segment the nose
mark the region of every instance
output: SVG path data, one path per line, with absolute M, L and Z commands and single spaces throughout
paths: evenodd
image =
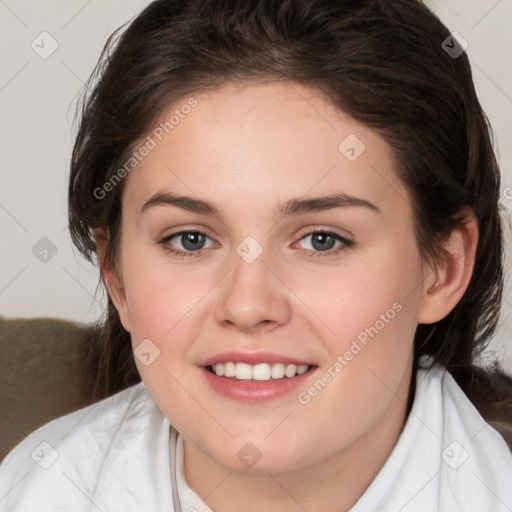
M 269 260 L 267 253 L 264 251 L 256 260 L 249 263 L 237 254 L 233 255 L 233 267 L 231 271 L 220 283 L 215 309 L 216 320 L 225 327 L 230 327 L 247 333 L 273 329 L 288 322 L 291 314 L 290 291 L 284 284 Z

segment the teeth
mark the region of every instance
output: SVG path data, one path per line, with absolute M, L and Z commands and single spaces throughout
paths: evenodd
M 274 379 L 280 379 L 284 377 L 285 373 L 285 365 L 281 363 L 277 363 L 279 364 L 274 364 L 271 369 L 271 377 Z
M 255 380 L 270 380 L 271 376 L 271 369 L 269 365 L 264 363 L 260 364 L 256 364 L 252 369 L 252 378 Z
M 250 365 L 243 363 L 237 363 L 235 366 L 235 378 L 239 380 L 248 380 L 252 379 L 252 368 Z
M 250 365 L 245 363 L 239 363 L 227 362 L 225 363 L 217 363 L 211 367 L 212 371 L 218 376 L 233 377 L 239 380 L 250 380 L 267 381 L 271 379 L 281 379 L 285 377 L 290 378 L 303 374 L 309 370 L 310 366 L 306 365 L 283 364 L 283 363 L 272 364 L 262 363 L 254 365 Z
M 287 365 L 285 369 L 285 373 L 286 377 L 290 378 L 296 375 L 297 367 L 296 365 L 290 364 L 291 365 Z
M 298 375 L 300 375 L 306 372 L 309 368 L 309 366 L 307 365 L 301 365 L 299 366 L 298 366 L 296 371 Z
M 220 363 L 216 365 L 216 374 L 220 376 L 217 372 L 219 367 L 224 367 L 224 376 L 227 377 L 235 377 L 235 364 L 231 362 L 229 362 L 225 364 L 224 365 Z

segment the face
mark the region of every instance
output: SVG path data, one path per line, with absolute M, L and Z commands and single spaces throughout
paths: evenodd
M 381 137 L 323 100 L 317 91 L 293 83 L 274 83 L 237 87 L 231 85 L 178 102 L 162 113 L 162 124 L 174 117 L 172 128 L 156 129 L 143 139 L 149 150 L 127 177 L 123 193 L 120 253 L 122 282 L 115 299 L 124 327 L 130 331 L 140 375 L 157 404 L 188 442 L 213 461 L 233 469 L 252 471 L 284 471 L 305 468 L 349 449 L 371 433 L 403 420 L 411 373 L 413 338 L 422 301 L 424 269 L 414 237 L 413 214 L 408 194 L 397 176 L 391 149 Z M 252 468 L 248 456 L 259 460 Z

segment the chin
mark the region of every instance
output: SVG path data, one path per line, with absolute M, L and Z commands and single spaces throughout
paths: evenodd
M 281 445 L 275 445 L 271 443 L 262 443 L 247 441 L 247 435 L 244 440 L 238 441 L 234 439 L 219 452 L 218 445 L 212 449 L 203 451 L 214 461 L 230 470 L 242 473 L 251 474 L 282 473 L 297 470 L 308 465 L 307 454 L 297 451 L 296 446 L 285 447 Z

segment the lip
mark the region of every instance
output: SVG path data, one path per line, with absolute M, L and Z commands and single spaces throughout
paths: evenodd
M 258 352 L 229 351 L 214 356 L 198 364 L 198 366 L 204 367 L 211 366 L 218 363 L 224 363 L 228 362 L 239 363 L 237 362 L 253 365 L 263 363 L 276 364 L 278 363 L 289 364 L 314 366 L 314 363 L 275 353 L 262 351 Z
M 305 379 L 308 379 L 319 367 L 313 367 L 305 373 L 291 378 L 271 379 L 267 381 L 239 380 L 223 377 L 219 377 L 208 370 L 207 365 L 199 368 L 210 387 L 216 392 L 227 398 L 245 402 L 258 402 L 275 399 L 297 391 L 300 386 L 304 384 Z

